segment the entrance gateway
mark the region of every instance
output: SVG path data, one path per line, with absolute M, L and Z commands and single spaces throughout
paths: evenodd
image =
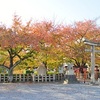
M 86 44 L 91 46 L 91 49 L 85 49 L 85 51 L 90 52 L 91 52 L 91 83 L 95 83 L 95 74 L 94 70 L 95 66 L 95 52 L 100 52 L 100 50 L 95 50 L 95 47 L 99 47 L 100 45 L 100 43 L 93 42 L 85 39 L 84 42 Z

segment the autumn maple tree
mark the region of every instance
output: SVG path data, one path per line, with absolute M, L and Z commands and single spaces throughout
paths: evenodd
M 86 66 L 87 61 L 88 63 L 89 58 L 89 54 L 85 52 L 85 48 L 87 47 L 84 43 L 84 39 L 87 39 L 93 41 L 98 41 L 99 43 L 100 39 L 99 41 L 100 37 L 100 29 L 96 24 L 94 21 L 88 20 L 89 21 L 84 21 L 76 22 L 72 25 L 67 25 L 63 26 L 59 29 L 59 33 L 55 36 L 58 38 L 54 39 L 57 41 L 57 46 L 58 44 L 60 49 L 61 47 L 64 53 L 65 53 L 67 58 L 68 58 L 73 61 L 75 65 L 79 67 L 82 66 Z
M 53 60 L 55 56 L 53 54 L 53 50 L 55 42 L 54 43 L 53 35 L 52 34 L 56 32 L 57 28 L 58 27 L 55 27 L 54 23 L 50 21 L 43 21 L 41 22 L 37 22 L 33 24 L 33 33 L 37 33 L 36 34 L 39 38 L 39 43 L 40 49 L 38 55 L 36 59 L 38 59 L 38 61 L 43 63 L 47 69 L 48 65 L 49 66 L 51 60 L 52 63 L 52 59 Z
M 7 28 L 3 26 L 0 27 L 1 28 L 0 35 L 0 50 L 1 50 L 6 53 L 4 53 L 0 52 L 2 56 L 3 53 L 3 55 L 1 59 L 3 59 L 2 63 L 0 63 L 0 66 L 3 67 L 7 68 L 8 69 L 9 81 L 10 81 L 14 80 L 12 79 L 13 69 L 24 60 L 29 58 L 30 57 L 34 56 L 32 55 L 35 54 L 35 51 L 38 47 L 37 42 L 38 44 L 38 40 L 35 40 L 38 38 L 34 35 L 36 34 L 33 34 L 31 30 L 30 21 L 27 23 L 25 24 L 27 25 L 22 25 L 21 21 L 19 17 L 15 15 L 14 18 L 12 26 L 9 28 Z

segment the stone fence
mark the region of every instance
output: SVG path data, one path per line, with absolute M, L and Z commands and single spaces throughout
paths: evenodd
M 13 74 L 13 82 L 52 82 L 64 80 L 64 75 L 62 74 L 55 74 L 49 75 L 51 74 L 45 75 L 41 75 L 27 74 Z M 0 83 L 4 83 L 8 82 L 8 75 L 6 74 L 0 74 Z

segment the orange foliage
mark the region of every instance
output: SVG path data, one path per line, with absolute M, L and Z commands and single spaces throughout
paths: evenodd
M 55 25 L 53 22 L 49 21 L 45 21 L 33 23 L 32 22 L 31 20 L 26 23 L 26 25 L 23 25 L 21 18 L 16 15 L 14 17 L 12 26 L 9 28 L 5 28 L 7 27 L 0 26 L 0 44 L 1 48 L 5 49 L 8 48 L 15 48 L 19 46 L 22 46 L 24 48 L 30 46 L 32 49 L 37 50 L 41 50 L 41 46 L 42 44 L 51 45 L 56 48 L 61 48 L 65 54 L 66 52 L 71 58 L 71 56 L 73 57 L 74 56 L 79 57 L 81 53 L 84 53 L 81 51 L 84 51 L 84 46 L 82 44 L 83 41 L 81 40 L 84 38 L 88 39 L 92 41 L 100 42 L 100 29 L 96 24 L 94 21 L 88 20 L 89 21 L 76 22 L 72 25 Z M 76 43 L 77 41 L 78 45 Z

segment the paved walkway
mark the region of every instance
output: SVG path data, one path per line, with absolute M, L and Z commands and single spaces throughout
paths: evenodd
M 60 82 L 61 83 L 57 82 L 53 82 L 55 83 L 3 83 L 5 84 L 1 83 L 0 84 L 0 100 L 100 100 L 100 86 L 95 86 L 84 84 L 64 84 Z

